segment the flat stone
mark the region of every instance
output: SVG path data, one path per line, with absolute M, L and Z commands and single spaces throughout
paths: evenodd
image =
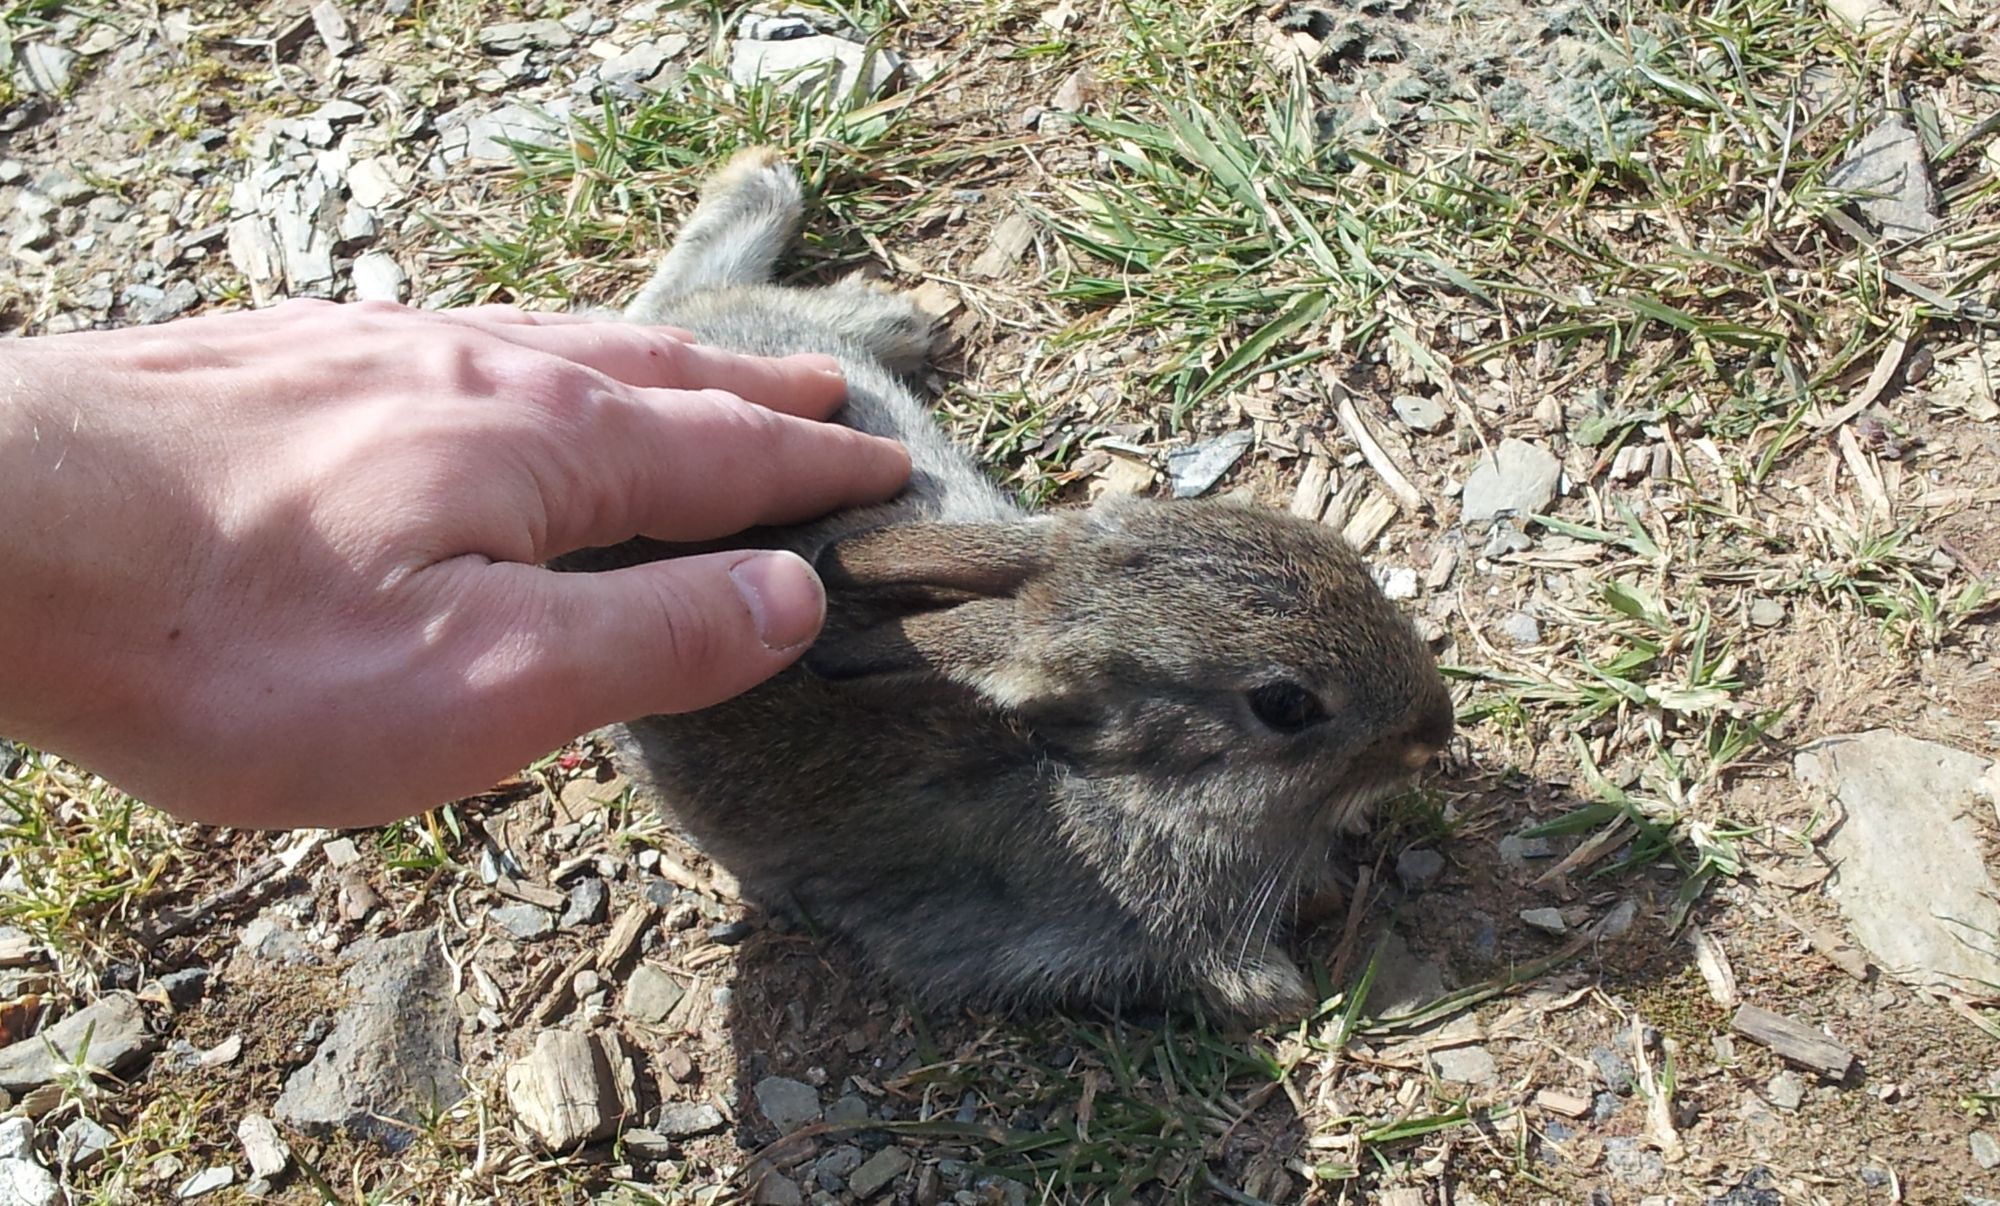
M 1555 936 L 1562 936 L 1568 933 L 1568 925 L 1560 910 L 1552 907 L 1543 907 L 1522 910 L 1519 914 L 1521 921 L 1530 927 Z
M 1796 1110 L 1803 1101 L 1806 1086 L 1803 1078 L 1796 1071 L 1784 1070 L 1773 1076 L 1766 1086 L 1766 1094 L 1773 1105 L 1786 1110 Z
M 534 941 L 552 934 L 555 928 L 555 920 L 550 912 L 537 906 L 523 903 L 500 907 L 491 911 L 488 919 L 521 941 Z
M 802 1191 L 796 1182 L 768 1168 L 763 1168 L 754 1175 L 753 1206 L 803 1206 L 804 1199 Z
M 36 1139 L 36 1126 L 32 1119 L 21 1116 L 0 1119 L 0 1158 L 32 1158 L 33 1150 Z
M 1254 441 L 1254 433 L 1247 428 L 1225 434 L 1167 454 L 1166 463 L 1173 496 L 1177 498 L 1197 497 L 1207 492 L 1245 455 Z
M 774 16 L 751 12 L 744 15 L 738 26 L 738 35 L 744 39 L 767 41 L 782 41 L 814 37 L 819 31 L 811 22 L 802 17 L 790 14 Z
M 892 50 L 876 49 L 838 37 L 817 35 L 780 40 L 738 39 L 731 47 L 730 75 L 738 86 L 750 87 L 769 82 L 788 94 L 823 88 L 833 95 L 844 95 L 858 87 L 870 97 L 884 93 L 900 73 L 902 61 Z
M 1501 633 L 1516 645 L 1523 646 L 1531 646 L 1541 643 L 1542 636 L 1538 621 L 1533 616 L 1523 612 L 1515 612 L 1504 618 L 1499 625 Z
M 197 1002 L 205 995 L 213 974 L 208 968 L 194 967 L 169 973 L 161 977 L 159 983 L 170 1004 L 177 1009 L 185 1008 Z
M 1448 411 L 1442 402 L 1433 397 L 1413 395 L 1400 395 L 1392 399 L 1391 408 L 1404 425 L 1419 432 L 1431 432 L 1442 426 L 1448 418 Z
M 599 78 L 606 81 L 622 81 L 641 86 L 657 77 L 668 61 L 668 52 L 658 43 L 647 41 L 604 61 L 598 69 Z
M 127 286 L 120 299 L 128 319 L 140 325 L 148 325 L 169 320 L 182 314 L 200 302 L 200 294 L 193 282 L 178 277 L 165 288 L 150 285 L 134 284 Z
M 22 92 L 53 98 L 65 94 L 73 82 L 73 67 L 79 57 L 77 52 L 64 47 L 47 43 L 32 42 L 17 44 L 14 48 L 14 85 Z
M 1504 836 L 1498 841 L 1496 848 L 1502 859 L 1511 862 L 1520 862 L 1533 859 L 1546 859 L 1554 856 L 1556 850 L 1549 838 L 1540 836 L 1529 836 L 1516 833 Z
M 470 159 L 502 161 L 512 159 L 514 154 L 508 143 L 548 147 L 557 145 L 563 136 L 566 113 L 555 106 L 546 111 L 510 104 L 469 119 L 464 128 L 464 155 Z
M 56 1154 L 59 1164 L 65 1168 L 79 1170 L 90 1167 L 103 1157 L 116 1142 L 116 1136 L 103 1126 L 88 1118 L 77 1118 L 64 1126 L 58 1136 Z
M 198 1198 L 231 1186 L 235 1181 L 235 1172 L 230 1166 L 216 1166 L 201 1170 L 184 1181 L 176 1191 L 176 1196 L 183 1200 Z
M 128 1068 L 154 1048 L 156 1042 L 147 1029 L 145 1015 L 137 999 L 129 993 L 114 993 L 99 999 L 40 1032 L 0 1049 L 0 1089 L 16 1095 L 66 1076 L 80 1061 L 93 1070 L 116 1074 Z
M 2000 1141 L 1996 1141 L 1992 1135 L 1982 1131 L 1973 1131 L 1968 1138 L 1971 1155 L 1980 1168 L 1990 1170 L 2000 1165 Z
M 334 1026 L 310 1062 L 289 1076 L 273 1110 L 276 1118 L 318 1137 L 342 1130 L 398 1151 L 410 1143 L 414 1131 L 402 1123 L 416 1123 L 455 1103 L 464 1095 L 458 1049 L 457 1020 L 449 970 L 432 934 L 421 931 L 353 944 L 347 955 L 353 962 L 345 974 Z
M 0 1158 L 0 1202 L 13 1206 L 55 1206 L 64 1201 L 63 1190 L 54 1176 L 32 1159 L 21 1157 Z
M 258 960 L 283 964 L 292 964 L 305 962 L 315 959 L 315 952 L 302 937 L 267 914 L 261 914 L 245 925 L 239 936 L 239 945 L 244 953 Z
M 1464 484 L 1461 497 L 1461 524 L 1468 526 L 1486 525 L 1506 515 L 1522 520 L 1542 513 L 1555 499 L 1561 471 L 1560 461 L 1545 448 L 1509 437 L 1490 455 L 1482 456 Z
M 598 923 L 606 919 L 608 904 L 608 889 L 603 879 L 592 875 L 579 880 L 569 888 L 559 924 L 565 929 Z
M 1439 1078 L 1447 1082 L 1478 1085 L 1490 1085 L 1498 1082 L 1499 1074 L 1496 1061 L 1488 1049 L 1479 1046 L 1441 1048 L 1430 1053 L 1429 1060 Z
M 869 1106 L 865 1099 L 856 1094 L 851 1093 L 841 1097 L 825 1110 L 825 1119 L 829 1124 L 840 1125 L 853 1125 L 867 1121 L 869 1117 Z
M 2000 791 L 2000 766 L 1977 755 L 1879 729 L 1822 739 L 1802 749 L 1793 759 L 1797 779 L 1836 795 L 1846 814 L 1823 847 L 1836 867 L 1826 886 L 1856 938 L 1885 970 L 1913 984 L 1953 984 L 1985 991 L 2000 979 L 1994 936 L 2000 932 L 1999 892 L 1980 854 L 1985 842 L 1974 816 L 1993 817 Z
M 811 1086 L 789 1078 L 769 1076 L 756 1083 L 754 1093 L 761 1112 L 782 1133 L 789 1133 L 821 1118 L 821 1108 L 817 1092 Z
M 1616 1180 L 1633 1185 L 1651 1185 L 1663 1179 L 1666 1171 L 1663 1158 L 1659 1153 L 1641 1145 L 1638 1139 L 1626 1136 L 1606 1138 L 1603 1145 L 1603 1156 L 1606 1169 Z
M 1854 205 L 1863 218 L 1889 239 L 1908 240 L 1931 234 L 1939 224 L 1939 199 L 1920 137 L 1900 114 L 1888 114 L 1851 149 L 1847 157 L 1826 177 L 1827 188 L 1856 195 Z
M 1753 601 L 1748 610 L 1748 617 L 1752 625 L 1761 628 L 1773 628 L 1782 624 L 1787 616 L 1783 604 L 1773 599 L 1761 598 Z
M 389 164 L 380 158 L 369 157 L 353 161 L 347 170 L 345 181 L 350 197 L 356 204 L 376 211 L 402 197 L 402 191 Z
M 669 1139 L 683 1139 L 712 1133 L 721 1129 L 725 1124 L 724 1118 L 715 1107 L 706 1103 L 688 1102 L 667 1102 L 659 1107 L 658 1116 L 651 1129 Z
M 1366 1005 L 1369 1013 L 1378 1018 L 1411 1012 L 1436 1000 L 1445 994 L 1441 969 L 1434 963 L 1416 957 L 1400 934 L 1392 931 L 1382 946 Z
M 1421 849 L 1405 850 L 1398 858 L 1396 868 L 1397 877 L 1406 890 L 1418 890 L 1432 883 L 1442 871 L 1445 865 L 1445 858 L 1435 850 Z
M 239 1122 L 236 1133 L 248 1161 L 252 1176 L 261 1179 L 273 1179 L 282 1174 L 289 1165 L 291 1150 L 271 1120 L 262 1114 L 249 1114 Z
M 626 986 L 623 1005 L 625 1015 L 642 1024 L 656 1025 L 663 1021 L 685 995 L 685 987 L 669 973 L 652 964 L 641 963 L 634 970 Z
M 357 257 L 351 269 L 351 278 L 355 299 L 361 301 L 378 301 L 401 302 L 405 296 L 407 277 L 400 265 L 391 254 L 383 251 L 371 251 Z
M 497 23 L 480 28 L 477 35 L 481 48 L 491 54 L 506 55 L 533 49 L 561 49 L 574 45 L 575 35 L 559 21 L 545 19 L 533 21 Z
M 556 1152 L 611 1136 L 620 1120 L 636 1111 L 634 1069 L 614 1034 L 547 1029 L 538 1035 L 530 1055 L 507 1067 L 504 1087 L 515 1114 L 546 1150 Z
M 901 1147 L 891 1146 L 884 1148 L 868 1159 L 847 1178 L 848 1189 L 859 1198 L 865 1199 L 874 1196 L 907 1171 L 913 1162 L 909 1153 Z
M 1613 1093 L 1621 1095 L 1629 1093 L 1633 1088 L 1635 1075 L 1630 1063 L 1622 1054 L 1607 1047 L 1594 1047 L 1588 1053 L 1588 1057 L 1596 1067 L 1606 1088 Z

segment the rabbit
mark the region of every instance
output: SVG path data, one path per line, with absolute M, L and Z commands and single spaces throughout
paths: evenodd
M 797 664 L 739 698 L 693 714 L 649 716 L 616 729 L 617 758 L 688 836 L 757 899 L 851 936 L 870 960 L 927 1005 L 998 1009 L 1201 1007 L 1214 1019 L 1258 1023 L 1303 1015 L 1319 998 L 1280 945 L 1295 897 L 1331 886 L 1334 849 L 1449 742 L 1453 704 L 1429 650 L 1336 531 L 1288 514 L 1231 502 L 1109 497 L 1087 508 L 1027 514 L 950 443 L 905 380 L 929 354 L 932 326 L 908 298 L 864 284 L 779 288 L 769 276 L 801 220 L 801 185 L 773 151 L 743 152 L 717 175 L 626 318 L 683 327 L 705 342 L 751 354 L 831 353 L 844 366 L 850 395 L 838 421 L 906 443 L 914 466 L 909 486 L 894 500 L 791 528 L 757 530 L 723 546 L 789 548 L 814 563 L 828 591 L 825 629 Z M 561 569 L 611 568 L 690 551 L 643 539 L 569 560 Z

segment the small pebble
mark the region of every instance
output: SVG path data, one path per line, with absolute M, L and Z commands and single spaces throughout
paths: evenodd
M 1803 1078 L 1798 1073 L 1787 1070 L 1778 1073 L 1769 1081 L 1766 1088 L 1767 1096 L 1773 1105 L 1785 1110 L 1796 1110 L 1803 1100 L 1805 1085 Z
M 1395 871 L 1405 890 L 1415 891 L 1425 887 L 1434 881 L 1444 868 L 1445 858 L 1434 850 L 1414 849 L 1403 852 L 1398 858 Z
M 1556 936 L 1564 936 L 1568 931 L 1568 926 L 1560 910 L 1552 907 L 1543 907 L 1522 910 L 1519 915 L 1523 923 L 1540 931 Z
M 1778 626 L 1784 622 L 1786 615 L 1784 606 L 1774 599 L 1761 598 L 1754 601 L 1749 608 L 1749 619 L 1752 625 L 1762 628 L 1772 628 Z
M 1541 640 L 1541 633 L 1538 622 L 1531 616 L 1524 612 L 1515 612 L 1500 622 L 1501 632 L 1518 646 L 1530 646 L 1539 644 Z
M 545 937 L 554 931 L 554 919 L 548 911 L 533 905 L 522 903 L 494 909 L 489 915 L 491 920 L 516 938 L 525 941 L 531 941 Z

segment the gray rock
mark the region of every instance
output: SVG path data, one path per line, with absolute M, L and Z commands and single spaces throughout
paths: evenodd
M 1542 636 L 1537 620 L 1532 616 L 1524 612 L 1515 612 L 1503 619 L 1499 626 L 1503 635 L 1518 646 L 1532 646 L 1540 643 Z
M 859 1198 L 867 1199 L 880 1192 L 907 1171 L 913 1162 L 909 1153 L 901 1147 L 889 1146 L 877 1152 L 852 1173 L 848 1179 L 848 1189 Z
M 738 27 L 738 36 L 745 39 L 765 41 L 783 41 L 814 37 L 819 31 L 811 22 L 800 16 L 790 14 L 775 16 L 753 13 L 745 13 Z
M 605 919 L 608 906 L 608 887 L 601 878 L 590 876 L 579 880 L 570 887 L 559 923 L 564 929 L 595 924 Z
M 632 973 L 624 994 L 623 1009 L 625 1015 L 642 1024 L 655 1025 L 663 1021 L 685 995 L 685 986 L 664 970 L 652 964 L 640 963 Z
M 56 1178 L 34 1160 L 23 1157 L 0 1158 L 0 1202 L 13 1206 L 55 1206 L 64 1201 L 63 1191 Z
M 207 968 L 186 968 L 160 977 L 161 987 L 171 1005 L 178 1009 L 185 1008 L 200 1000 L 206 993 L 212 974 Z
M 558 20 L 563 28 L 577 37 L 588 35 L 597 21 L 597 15 L 587 8 L 577 8 L 566 13 Z
M 1824 845 L 1836 868 L 1827 886 L 1855 936 L 1887 971 L 1913 983 L 1985 988 L 2000 981 L 2000 906 L 1993 901 L 1999 892 L 1981 856 L 1983 839 L 1974 815 L 1992 816 L 2000 795 L 2000 765 L 1966 752 L 1879 729 L 1817 740 L 1794 756 L 1794 771 L 1799 780 L 1833 793 L 1846 813 Z
M 20 160 L 8 158 L 0 161 L 0 185 L 9 186 L 18 184 L 25 179 L 27 172 L 26 166 Z
M 1561 464 L 1547 449 L 1513 438 L 1504 440 L 1492 454 L 1482 457 L 1463 485 L 1461 523 L 1467 526 L 1486 525 L 1505 515 L 1523 519 L 1542 513 L 1554 500 L 1560 478 Z
M 1796 1110 L 1802 1103 L 1806 1087 L 1803 1079 L 1797 1072 L 1786 1070 L 1774 1075 L 1766 1087 L 1766 1095 L 1773 1105 L 1786 1110 Z
M 1587 1054 L 1596 1067 L 1606 1088 L 1619 1095 L 1629 1094 L 1634 1084 L 1634 1072 L 1628 1060 L 1620 1053 L 1607 1047 L 1594 1047 Z
M 1445 863 L 1443 856 L 1436 851 L 1425 849 L 1406 850 L 1397 859 L 1396 874 L 1405 889 L 1414 891 L 1429 885 L 1443 870 Z
M 859 1147 L 849 1144 L 840 1144 L 829 1150 L 815 1161 L 812 1168 L 814 1181 L 825 1191 L 838 1194 L 847 1187 L 847 1179 L 864 1161 L 866 1157 Z
M 1499 1075 L 1496 1061 L 1488 1049 L 1480 1046 L 1444 1048 L 1431 1052 L 1429 1057 L 1432 1067 L 1441 1080 L 1460 1084 L 1490 1085 L 1498 1082 Z
M 346 249 L 374 239 L 379 231 L 379 222 L 371 211 L 360 205 L 343 206 L 336 232 L 336 248 Z
M 101 1159 L 116 1141 L 116 1137 L 107 1129 L 91 1119 L 80 1117 L 65 1125 L 59 1134 L 56 1149 L 57 1162 L 63 1167 L 75 1170 L 87 1169 Z
M 1401 935 L 1392 931 L 1382 946 L 1366 1006 L 1369 1013 L 1378 1018 L 1411 1012 L 1438 999 L 1444 992 L 1442 972 L 1436 964 L 1416 957 Z
M 405 273 L 393 256 L 384 251 L 370 251 L 358 257 L 350 270 L 355 300 L 401 302 L 404 296 L 407 282 Z
M 1973 1131 L 1968 1138 L 1971 1155 L 1980 1168 L 1990 1170 L 2000 1165 L 2000 1141 L 1996 1141 L 1992 1135 L 1982 1131 Z
M 1502 837 L 1497 844 L 1497 851 L 1504 861 L 1519 862 L 1532 859 L 1545 859 L 1555 856 L 1554 846 L 1548 838 L 1540 836 L 1527 836 L 1517 833 Z
M 1415 598 L 1419 592 L 1419 578 L 1414 568 L 1404 567 L 1390 567 L 1380 572 L 1380 585 L 1386 597 L 1394 601 L 1404 601 Z
M 58 1079 L 81 1061 L 94 1070 L 117 1074 L 134 1064 L 157 1045 L 146 1027 L 145 1015 L 137 999 L 128 993 L 113 993 L 93 1002 L 39 1033 L 0 1049 L 0 1089 L 16 1095 Z
M 1898 240 L 1916 239 L 1935 231 L 1939 222 L 1939 199 L 1920 137 L 1900 114 L 1887 114 L 1826 178 L 1828 188 L 1854 195 L 1857 211 L 1886 238 Z
M 712 1133 L 724 1127 L 725 1120 L 715 1107 L 706 1103 L 684 1102 L 669 1102 L 661 1105 L 652 1129 L 661 1135 L 673 1139 L 683 1139 Z
M 1637 1138 L 1622 1136 L 1604 1139 L 1603 1156 L 1607 1171 L 1618 1181 L 1633 1185 L 1652 1185 L 1663 1179 L 1666 1171 L 1663 1158 L 1659 1153 L 1642 1146 Z
M 1166 466 L 1172 485 L 1172 495 L 1177 498 L 1191 498 L 1207 493 L 1250 448 L 1254 440 L 1253 432 L 1244 428 L 1170 453 L 1166 456 Z
M 302 937 L 267 914 L 261 914 L 245 925 L 239 936 L 239 945 L 244 953 L 258 960 L 283 964 L 291 964 L 309 961 L 315 958 L 315 953 Z
M 549 50 L 566 48 L 574 44 L 575 35 L 559 21 L 545 19 L 536 21 L 496 23 L 479 29 L 477 37 L 482 49 L 493 55 L 508 55 L 528 50 Z
M 1752 625 L 1762 628 L 1773 628 L 1783 623 L 1786 617 L 1786 612 L 1783 604 L 1774 599 L 1760 598 L 1752 602 L 1748 610 L 1748 617 Z
M 178 316 L 199 303 L 201 297 L 193 282 L 178 277 L 163 289 L 157 286 L 136 284 L 128 285 L 120 296 L 126 317 L 137 324 L 146 325 L 166 321 Z
M 421 931 L 352 945 L 348 953 L 353 963 L 343 977 L 343 1001 L 331 1033 L 321 1042 L 313 1060 L 289 1076 L 273 1110 L 277 1118 L 316 1136 L 342 1130 L 398 1151 L 409 1145 L 413 1132 L 401 1123 L 418 1122 L 457 1102 L 464 1094 L 458 1054 L 457 1021 L 449 970 L 431 933 Z
M 1533 547 L 1533 540 L 1509 518 L 1503 517 L 1494 521 L 1488 532 L 1488 538 L 1480 553 L 1489 561 L 1496 561 L 1508 555 L 1525 551 Z
M 555 146 L 561 141 L 568 112 L 561 104 L 552 104 L 543 109 L 531 109 L 520 105 L 508 104 L 487 113 L 471 117 L 462 128 L 463 156 L 477 160 L 509 160 L 514 154 L 508 143 L 546 147 Z M 446 142 L 441 132 L 441 147 Z
M 54 98 L 66 94 L 73 82 L 73 68 L 79 56 L 75 51 L 61 46 L 45 43 L 24 43 L 14 46 L 14 78 L 16 89 L 26 93 Z
M 1530 927 L 1555 936 L 1567 935 L 1568 925 L 1560 910 L 1551 906 L 1521 910 L 1519 916 L 1522 922 Z
M 234 1169 L 228 1166 L 216 1166 L 201 1170 L 190 1177 L 180 1185 L 175 1195 L 182 1200 L 197 1198 L 231 1186 L 235 1180 Z
M 290 1148 L 269 1118 L 259 1114 L 249 1114 L 241 1120 L 237 1128 L 237 1137 L 245 1153 L 253 1177 L 267 1180 L 276 1178 L 284 1172 L 290 1161 Z
M 27 1117 L 15 1116 L 0 1120 L 0 1158 L 32 1158 L 36 1135 L 35 1122 Z
M 1392 399 L 1391 407 L 1400 420 L 1411 429 L 1421 432 L 1431 432 L 1442 426 L 1448 417 L 1448 411 L 1442 402 L 1433 397 L 1402 395 Z
M 516 938 L 525 941 L 533 941 L 545 937 L 554 932 L 555 920 L 550 912 L 535 905 L 521 903 L 493 909 L 489 915 L 489 919 Z
M 894 52 L 884 49 L 871 51 L 867 46 L 826 34 L 775 41 L 742 39 L 732 45 L 730 73 L 737 85 L 748 88 L 768 81 L 789 94 L 824 88 L 830 94 L 842 95 L 858 88 L 870 97 L 884 93 L 901 72 L 902 62 Z
M 752 1200 L 754 1206 L 802 1206 L 804 1200 L 802 1192 L 795 1181 L 765 1167 L 755 1179 Z
M 821 1108 L 817 1093 L 811 1086 L 789 1078 L 770 1076 L 758 1081 L 753 1090 L 761 1112 L 782 1133 L 789 1133 L 821 1118 Z
M 829 1124 L 840 1125 L 853 1125 L 865 1122 L 869 1119 L 869 1108 L 866 1100 L 858 1095 L 851 1093 L 843 1096 L 825 1110 L 825 1119 Z
M 598 69 L 599 78 L 608 83 L 621 83 L 642 86 L 658 77 L 668 61 L 668 51 L 655 41 L 642 42 L 623 53 L 603 62 Z
M 51 204 L 58 207 L 75 205 L 97 196 L 98 188 L 87 180 L 65 167 L 56 167 L 45 174 L 37 183 L 34 191 Z

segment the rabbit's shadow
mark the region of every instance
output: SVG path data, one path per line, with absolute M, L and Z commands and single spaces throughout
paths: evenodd
M 733 1136 L 750 1178 L 780 1176 L 803 1191 L 838 1193 L 865 1164 L 864 1184 L 887 1171 L 918 1200 L 945 1200 L 964 1188 L 1007 1202 L 1019 1184 L 1031 1200 L 1145 1183 L 1174 1188 L 1219 1183 L 1251 1200 L 1284 1200 L 1282 1168 L 1306 1154 L 1305 1141 L 1326 1121 L 1298 1114 L 1300 1096 L 1271 1076 L 1271 1054 L 1297 1034 L 1324 1038 L 1335 1019 L 1254 1036 L 1220 1032 L 1187 1015 L 997 1017 L 919 1009 L 874 974 L 847 943 L 782 918 L 760 914 L 755 934 L 733 953 L 724 1022 L 737 1108 Z M 1447 828 L 1396 827 L 1356 844 L 1363 896 L 1357 919 L 1342 912 L 1301 933 L 1291 948 L 1345 1000 L 1367 983 L 1360 1013 L 1380 1044 L 1409 1041 L 1418 1048 L 1468 1014 L 1425 1015 L 1425 1008 L 1459 990 L 1528 976 L 1517 987 L 1564 990 L 1589 981 L 1648 986 L 1674 980 L 1689 961 L 1682 948 L 1650 939 L 1666 930 L 1681 872 L 1640 867 L 1597 888 L 1546 875 L 1584 837 L 1538 839 L 1521 833 L 1578 803 L 1569 788 L 1517 777 L 1466 776 L 1430 786 L 1476 807 Z M 1584 945 L 1554 936 L 1521 918 L 1537 909 L 1556 909 L 1585 927 L 1619 909 L 1627 915 L 1618 932 Z M 800 1095 L 809 1088 L 820 1113 L 787 1138 L 766 1111 Z M 1208 1141 L 1190 1148 L 1181 1130 L 1207 1117 Z M 1476 1094 L 1481 1086 L 1440 1084 L 1441 1091 Z M 1233 1118 L 1216 1135 L 1215 1117 Z M 1433 1078 L 1449 1070 L 1421 1064 Z

